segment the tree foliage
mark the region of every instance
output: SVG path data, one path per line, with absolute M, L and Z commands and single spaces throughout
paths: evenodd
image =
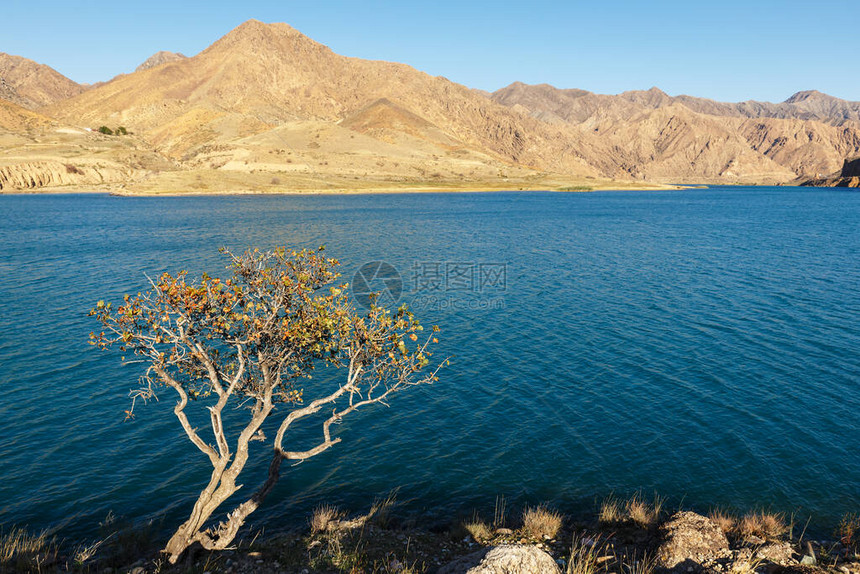
M 392 312 L 374 305 L 366 314 L 359 314 L 349 299 L 346 284 L 336 285 L 338 262 L 323 255 L 323 250 L 291 252 L 282 248 L 267 252 L 249 251 L 237 256 L 224 249 L 232 275 L 224 280 L 204 274 L 199 280 L 191 280 L 186 272 L 160 275 L 147 292 L 125 297 L 118 307 L 100 300 L 91 313 L 103 324 L 103 331 L 91 334 L 91 343 L 103 349 L 118 346 L 123 353 L 147 364 L 142 387 L 132 395 L 147 400 L 162 386 L 174 390 L 179 397 L 174 412 L 191 443 L 210 461 L 213 471 L 188 520 L 176 532 L 165 549 L 173 563 L 194 542 L 208 549 L 223 549 L 230 544 L 247 516 L 257 508 L 276 483 L 283 460 L 304 460 L 327 450 L 342 440 L 333 436 L 332 426 L 360 408 L 389 400 L 390 396 L 406 388 L 435 381 L 438 368 L 422 373 L 429 364 L 434 334 L 422 334 L 423 327 L 404 306 Z M 280 421 L 272 444 L 273 452 L 267 480 L 217 526 L 205 527 L 213 512 L 242 487 L 235 482 L 248 460 L 250 440 L 263 438 L 261 426 L 272 414 Z M 311 449 L 289 450 L 285 445 L 286 431 L 306 417 L 320 424 L 321 438 Z M 222 411 L 230 401 L 248 406 L 246 425 L 232 438 L 222 422 Z M 341 367 L 345 377 L 326 389 L 310 381 L 313 371 L 322 366 Z M 185 411 L 192 403 L 208 410 L 209 427 L 203 432 L 192 426 Z M 312 418 L 324 408 L 331 409 L 328 416 Z

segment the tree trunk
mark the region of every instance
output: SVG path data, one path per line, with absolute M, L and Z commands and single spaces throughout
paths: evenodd
M 214 469 L 208 485 L 201 493 L 193 508 L 192 512 L 188 520 L 180 526 L 168 542 L 163 551 L 169 556 L 168 560 L 171 564 L 175 564 L 187 548 L 200 539 L 201 529 L 214 512 L 236 491 L 233 473 L 224 471 L 225 462 Z
M 279 480 L 279 469 L 283 458 L 281 454 L 276 451 L 270 464 L 268 478 L 254 494 L 251 498 L 236 507 L 234 511 L 229 514 L 227 520 L 223 521 L 216 530 L 210 533 L 209 531 L 201 533 L 200 541 L 204 548 L 211 550 L 223 550 L 231 543 L 248 516 L 260 506 Z
M 190 517 L 173 535 L 162 552 L 168 555 L 168 561 L 172 564 L 176 564 L 186 550 L 197 541 L 207 550 L 222 550 L 231 544 L 245 520 L 264 500 L 278 481 L 280 464 L 283 459 L 281 453 L 275 453 L 269 468 L 268 478 L 251 498 L 238 506 L 217 528 L 205 531 L 201 530 L 211 516 L 237 489 L 235 485 L 235 477 L 242 470 L 233 466 L 226 472 L 217 470 L 213 473 L 209 486 L 202 492 L 195 505 Z

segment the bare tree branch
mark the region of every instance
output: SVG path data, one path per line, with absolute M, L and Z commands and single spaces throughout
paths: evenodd
M 175 390 L 180 395 L 180 400 L 174 408 L 174 413 L 180 422 L 182 427 L 193 444 L 202 452 L 208 456 L 213 465 L 217 465 L 219 457 L 213 448 L 202 440 L 190 424 L 184 410 L 188 403 L 188 395 L 181 385 L 166 373 L 161 367 L 154 365 L 153 367 L 156 372 L 166 384 Z

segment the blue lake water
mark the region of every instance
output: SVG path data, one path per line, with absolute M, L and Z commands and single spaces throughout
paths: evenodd
M 365 262 L 383 260 L 397 269 L 404 280 L 400 301 L 413 302 L 419 317 L 442 328 L 439 356 L 453 356 L 437 384 L 396 397 L 389 409 L 370 410 L 337 428 L 344 441 L 322 456 L 290 468 L 252 523 L 273 530 L 303 524 L 310 508 L 326 501 L 362 511 L 375 497 L 399 486 L 405 512 L 424 513 L 439 520 L 475 509 L 491 513 L 495 496 L 506 495 L 510 506 L 547 501 L 569 512 L 586 512 L 608 493 L 657 492 L 694 509 L 764 507 L 808 517 L 823 528 L 860 503 L 860 193 L 841 190 L 736 187 L 656 192 L 424 194 L 411 195 L 119 198 L 100 195 L 0 196 L 0 524 L 58 528 L 67 537 L 90 538 L 109 511 L 136 521 L 164 515 L 168 527 L 183 519 L 208 475 L 207 462 L 186 439 L 171 413 L 174 398 L 166 391 L 128 423 L 122 420 L 140 369 L 120 365 L 119 353 L 98 353 L 86 338 L 97 325 L 86 313 L 98 299 L 115 300 L 146 287 L 146 276 L 165 270 L 222 271 L 224 264 L 217 247 L 327 246 L 327 253 L 340 259 L 347 279 Z M 270 445 L 255 443 L 257 468 L 243 482 L 250 487 L 263 478 Z

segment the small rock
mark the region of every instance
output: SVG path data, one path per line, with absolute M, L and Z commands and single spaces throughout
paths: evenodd
M 782 543 L 769 543 L 757 549 L 755 555 L 760 558 L 779 565 L 787 565 L 791 563 L 794 553 L 792 545 L 786 541 Z
M 498 528 L 495 530 L 495 534 L 500 535 L 512 535 L 513 533 L 512 529 L 506 528 Z
M 692 567 L 689 562 L 701 563 L 706 560 L 715 558 L 729 547 L 728 541 L 720 528 L 710 519 L 692 512 L 678 512 L 660 527 L 662 542 L 657 551 L 661 566 L 671 569 L 684 566 L 687 571 Z
M 532 546 L 524 546 L 507 544 L 490 548 L 486 548 L 448 564 L 440 569 L 438 574 L 558 574 L 560 570 L 554 559 L 547 553 Z
M 815 556 L 805 555 L 801 558 L 800 563 L 801 565 L 812 566 L 816 565 L 817 562 Z

